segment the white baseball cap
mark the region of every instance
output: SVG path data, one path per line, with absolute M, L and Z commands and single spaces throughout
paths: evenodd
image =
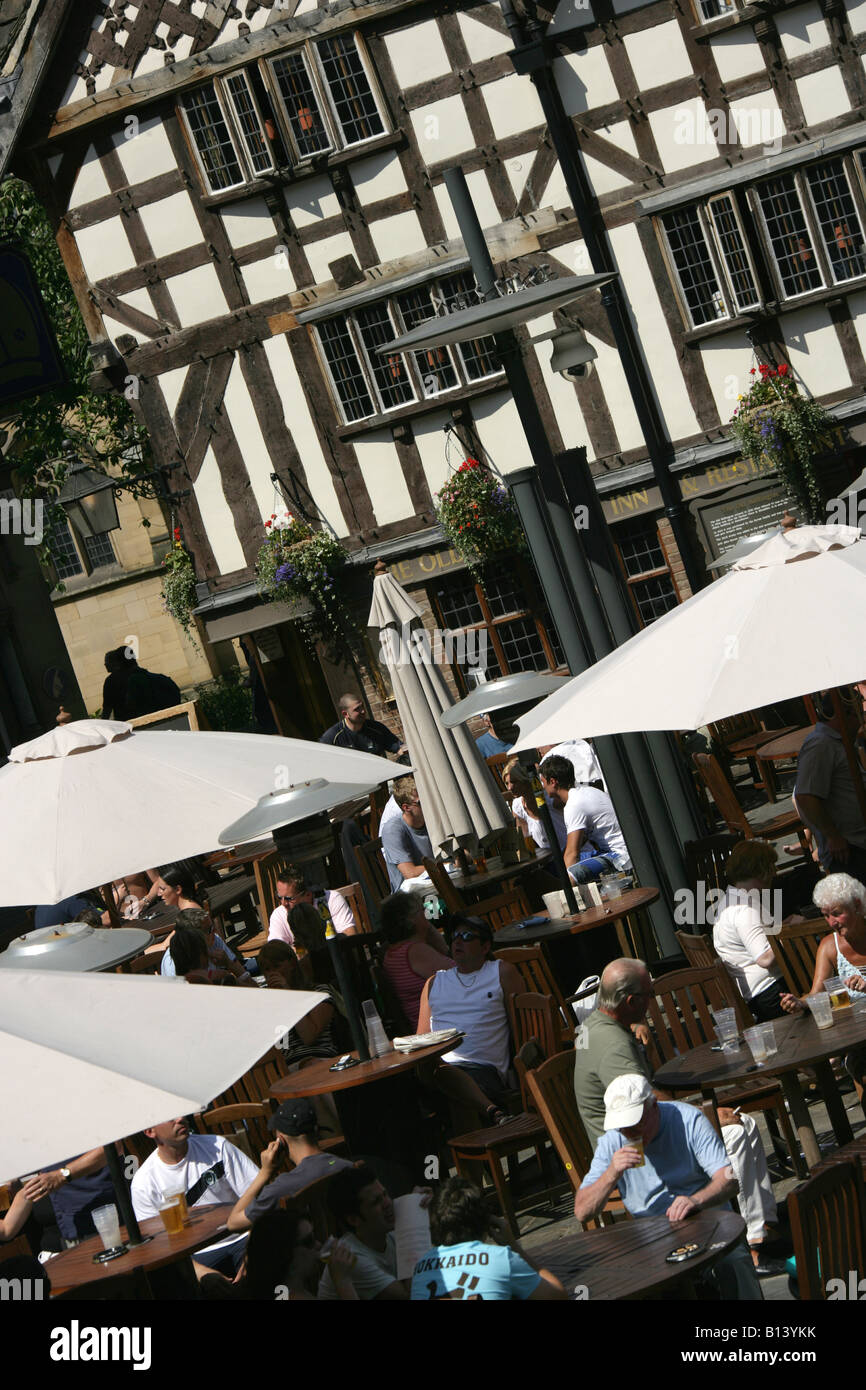
M 654 1094 L 649 1082 L 644 1076 L 637 1074 L 623 1074 L 610 1083 L 604 1094 L 605 1113 L 604 1130 L 620 1130 L 635 1126 L 641 1122 L 646 1101 L 653 1098 Z

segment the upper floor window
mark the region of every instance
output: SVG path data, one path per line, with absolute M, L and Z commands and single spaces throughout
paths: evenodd
M 109 533 L 99 533 L 80 540 L 77 545 L 69 523 L 61 521 L 54 529 L 51 539 L 51 558 L 59 580 L 64 580 L 80 574 L 116 564 L 116 557 Z
M 735 13 L 739 7 L 735 0 L 693 0 L 695 12 L 699 22 L 707 23 L 717 19 L 727 17 Z
M 790 300 L 814 290 L 866 276 L 862 197 L 855 167 L 842 157 L 796 171 L 787 171 L 757 184 L 744 195 L 753 216 L 757 237 L 747 238 L 738 201 L 732 192 L 720 193 L 703 204 L 676 210 L 661 217 L 666 246 L 683 307 L 695 327 L 761 307 L 763 299 L 755 266 L 759 259 L 781 300 Z
M 210 192 L 216 193 L 240 186 L 291 161 L 299 165 L 320 154 L 357 145 L 387 132 L 381 108 L 360 44 L 354 36 L 343 34 L 298 48 L 209 83 L 183 96 L 182 107 L 189 133 Z
M 429 285 L 419 286 L 318 324 L 316 330 L 326 369 L 345 421 L 351 423 L 497 375 L 502 370 L 490 336 L 452 345 L 379 356 L 381 346 L 435 316 L 435 304 L 443 295 L 447 301 L 472 290 L 472 276 L 461 272 Z

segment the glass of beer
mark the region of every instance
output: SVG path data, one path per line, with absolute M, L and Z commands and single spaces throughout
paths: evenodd
M 163 1199 L 167 1201 L 177 1201 L 181 1210 L 182 1224 L 185 1225 L 189 1224 L 189 1214 L 187 1205 L 185 1189 L 180 1188 L 175 1190 L 164 1189 L 161 1194 Z
M 473 861 L 475 869 L 478 874 L 485 874 L 488 872 L 486 859 L 482 850 L 479 853 L 473 857 Z
M 165 1228 L 169 1235 L 181 1233 L 184 1224 L 182 1210 L 178 1193 L 164 1198 L 159 1205 L 159 1213 Z
M 626 1140 L 626 1147 L 636 1150 L 640 1156 L 640 1163 L 634 1166 L 644 1166 L 645 1161 L 644 1146 L 644 1142 L 642 1136 L 629 1137 L 625 1136 Z
M 830 977 L 823 982 L 830 999 L 831 1006 L 834 1012 L 850 1009 L 852 1005 L 851 998 L 846 985 L 842 977 Z

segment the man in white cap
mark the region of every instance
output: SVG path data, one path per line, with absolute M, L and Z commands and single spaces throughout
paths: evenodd
M 575 1198 L 575 1217 L 584 1222 L 599 1214 L 614 1188 L 618 1188 L 624 1204 L 631 1216 L 666 1215 L 672 1223 L 711 1206 L 728 1205 L 738 1188 L 721 1138 L 698 1108 L 679 1102 L 658 1102 L 646 1077 L 628 1072 L 616 1078 L 605 1090 L 604 1133 L 598 1143 L 593 1162 Z M 713 1266 L 722 1299 L 760 1300 L 763 1296 L 744 1239 Z

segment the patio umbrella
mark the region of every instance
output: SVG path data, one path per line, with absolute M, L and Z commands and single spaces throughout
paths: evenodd
M 40 928 L 15 938 L 0 955 L 0 970 L 102 971 L 110 969 L 140 954 L 153 940 L 151 932 L 140 927 L 126 927 L 111 929 L 95 928 L 80 921 Z
M 133 730 L 129 724 L 114 721 L 86 720 L 73 722 L 11 750 L 9 763 L 0 772 L 0 839 L 4 852 L 0 883 L 0 906 L 49 903 L 127 874 L 219 848 L 222 828 L 256 807 L 263 794 L 311 778 L 326 778 L 357 793 L 373 788 L 394 774 L 389 760 L 314 742 L 254 734 Z
M 380 629 L 382 651 L 389 671 L 424 812 L 427 832 L 435 849 L 454 840 L 463 843 L 488 840 L 511 824 L 503 801 L 492 776 L 466 727 L 447 728 L 440 717 L 453 703 L 442 670 L 421 619 L 420 609 L 388 571 L 375 576 L 369 625 Z
M 639 633 L 520 719 L 519 749 L 564 740 L 575 727 L 586 737 L 641 731 L 697 729 L 707 723 L 821 689 L 852 683 L 866 678 L 866 643 L 860 621 L 866 608 L 866 541 L 854 527 L 800 527 L 773 535 L 719 579 Z

